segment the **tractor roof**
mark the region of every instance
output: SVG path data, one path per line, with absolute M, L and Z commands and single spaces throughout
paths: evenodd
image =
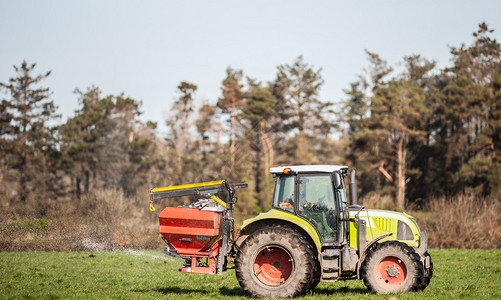
M 292 170 L 293 172 L 302 173 L 309 173 L 313 172 L 326 173 L 330 173 L 344 169 L 345 169 L 349 168 L 347 166 L 335 165 L 293 165 L 289 166 L 282 166 L 270 168 L 270 173 L 275 174 L 280 173 L 284 173 L 284 169 L 288 168 Z

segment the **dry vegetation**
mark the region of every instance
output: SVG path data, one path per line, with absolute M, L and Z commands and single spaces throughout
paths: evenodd
M 0 251 L 57 251 L 80 250 L 101 250 L 144 249 L 159 248 L 162 242 L 157 234 L 158 230 L 157 214 L 152 213 L 148 210 L 147 197 L 126 198 L 120 191 L 112 190 L 102 190 L 84 197 L 79 201 L 69 200 L 62 202 L 47 204 L 47 214 L 43 217 L 38 217 L 30 205 L 9 204 L 4 201 L 0 216 Z
M 153 213 L 148 210 L 147 196 L 130 198 L 125 197 L 119 190 L 102 190 L 84 197 L 80 201 L 68 200 L 61 202 L 48 202 L 43 204 L 46 214 L 42 217 L 35 214 L 39 207 L 29 203 L 24 206 L 2 199 L 0 214 L 0 251 L 48 251 L 93 250 L 145 249 L 158 249 L 164 246 L 158 234 L 158 213 L 165 203 L 156 204 L 157 210 Z M 471 195 L 461 195 L 457 197 L 432 199 L 422 210 L 415 209 L 406 212 L 416 217 L 421 228 L 428 232 L 429 248 L 501 248 L 501 214 L 501 200 L 497 197 L 484 198 Z M 369 208 L 393 209 L 391 199 L 373 195 L 361 199 L 362 204 Z
M 499 198 L 495 197 L 488 198 L 476 197 L 472 195 L 460 195 L 450 199 L 442 198 L 438 198 L 428 202 L 426 206 L 427 212 L 415 212 L 416 217 L 420 223 L 429 233 L 429 239 L 430 245 L 434 248 L 501 248 L 501 202 Z

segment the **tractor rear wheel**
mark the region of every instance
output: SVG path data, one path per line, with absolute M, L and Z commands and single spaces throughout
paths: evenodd
M 428 252 L 424 252 L 424 257 L 430 257 L 430 267 L 424 269 L 424 275 L 422 278 L 421 282 L 418 287 L 418 290 L 424 290 L 429 284 L 433 275 L 433 263 L 432 263 L 430 254 Z
M 390 241 L 375 245 L 370 251 L 362 267 L 362 274 L 365 284 L 370 291 L 378 293 L 385 293 L 405 291 L 416 291 L 421 283 L 423 275 L 423 268 L 418 254 L 410 247 L 403 243 L 394 241 Z
M 319 262 L 315 259 L 314 275 L 312 279 L 311 283 L 307 290 L 309 291 L 314 289 L 317 287 L 321 280 L 321 267 Z
M 267 226 L 255 232 L 244 241 L 240 248 L 236 258 L 235 265 L 236 275 L 240 285 L 246 293 L 254 297 L 293 297 L 304 294 L 310 286 L 313 279 L 314 267 L 314 258 L 313 253 L 307 243 L 297 231 L 287 227 L 277 227 Z

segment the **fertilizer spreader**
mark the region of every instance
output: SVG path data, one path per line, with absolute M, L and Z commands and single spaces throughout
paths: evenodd
M 168 247 L 164 252 L 172 256 L 179 256 L 185 259 L 185 266 L 178 271 L 190 273 L 221 274 L 224 270 L 226 264 L 225 257 L 229 255 L 233 248 L 234 235 L 233 216 L 234 190 L 241 188 L 246 188 L 248 184 L 229 184 L 224 180 L 216 181 L 184 185 L 156 188 L 150 189 L 150 209 L 153 200 L 192 195 L 200 199 L 194 203 L 177 207 L 167 207 L 159 214 L 160 232 Z

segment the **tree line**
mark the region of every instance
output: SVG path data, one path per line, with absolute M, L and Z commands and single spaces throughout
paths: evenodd
M 451 65 L 437 70 L 435 62 L 417 55 L 405 57 L 397 71 L 378 54 L 367 51 L 368 67 L 345 91 L 344 99 L 334 102 L 321 99 L 319 93 L 324 83 L 320 68 L 310 65 L 300 55 L 290 64 L 278 65 L 274 81 L 266 82 L 245 76 L 243 71 L 229 67 L 221 84 L 221 97 L 200 104 L 196 97 L 197 84 L 185 81 L 178 83 L 175 100 L 170 106 L 167 120 L 168 134 L 161 137 L 156 130 L 157 123 L 140 121 L 142 103 L 124 95 L 106 95 L 96 86 L 74 91 L 79 107 L 62 125 L 49 88 L 40 86 L 50 71 L 36 76 L 35 65 L 24 62 L 14 67 L 15 75 L 7 82 L 0 84 L 5 96 L 0 106 L 0 194 L 3 199 L 22 203 L 83 197 L 100 189 L 120 189 L 125 195 L 143 197 L 147 188 L 225 178 L 232 182 L 249 182 L 249 189 L 239 194 L 238 215 L 248 216 L 269 208 L 273 191 L 273 180 L 267 171 L 270 167 L 284 164 L 342 164 L 357 169 L 361 195 L 391 196 L 399 210 L 412 203 L 422 204 L 432 196 L 474 193 L 481 195 L 499 195 L 501 187 L 501 47 L 486 24 L 482 23 L 474 34 L 473 43 L 451 48 Z

